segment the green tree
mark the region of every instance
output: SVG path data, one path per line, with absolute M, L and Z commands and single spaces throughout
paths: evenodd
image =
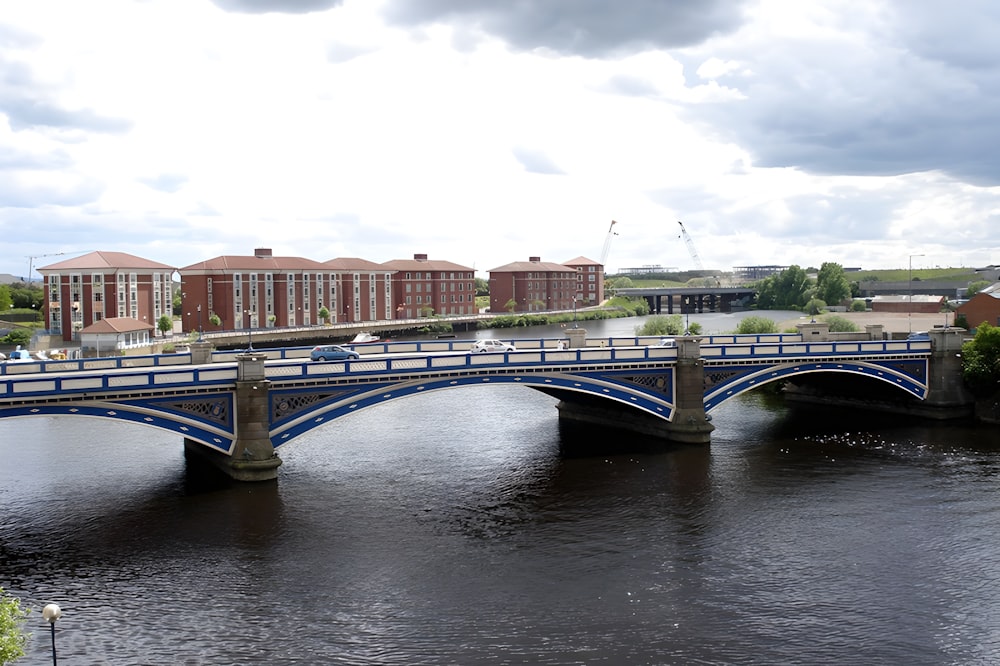
M 832 262 L 824 262 L 817 275 L 816 292 L 817 297 L 829 304 L 839 304 L 851 296 L 852 290 L 843 268 L 840 264 Z
M 221 317 L 217 314 L 213 312 L 209 315 L 208 320 L 210 324 L 217 327 L 221 325 L 222 323 Z
M 989 395 L 1000 389 L 1000 329 L 984 322 L 978 325 L 974 339 L 964 343 L 962 347 L 962 369 L 964 381 L 976 395 Z
M 30 341 L 32 337 L 32 331 L 26 328 L 18 327 L 11 330 L 7 335 L 0 339 L 0 343 L 7 345 L 15 346 L 20 345 L 26 348 L 30 345 Z
M 322 323 L 326 323 L 330 316 L 330 312 L 325 306 L 321 306 L 317 314 Z
M 825 310 L 827 306 L 827 303 L 821 299 L 817 298 L 812 298 L 806 303 L 805 310 L 809 315 L 816 315 Z
M 867 309 L 867 305 L 865 301 L 861 299 L 856 299 L 851 302 L 850 310 L 853 312 L 865 312 Z
M 13 306 L 13 302 L 9 286 L 5 284 L 0 284 L 0 312 L 4 312 L 11 309 Z
M 985 288 L 991 285 L 991 283 L 987 281 L 976 281 L 970 283 L 967 288 L 965 294 L 965 298 L 969 299 L 976 295 L 980 291 Z
M 23 624 L 28 614 L 27 610 L 22 608 L 19 599 L 8 596 L 0 587 L 0 664 L 8 664 L 24 655 L 28 636 L 23 630 Z
M 157 321 L 157 328 L 161 333 L 165 334 L 173 330 L 173 322 L 172 318 L 168 315 L 164 314 Z
M 750 316 L 741 320 L 737 329 L 737 334 L 768 334 L 777 332 L 777 323 L 773 320 L 765 317 L 757 316 Z
M 476 292 L 476 296 L 488 296 L 490 292 L 489 287 L 489 283 L 486 279 L 480 278 L 474 278 L 474 283 Z
M 517 304 L 515 299 L 511 298 L 505 303 L 504 307 L 509 313 L 514 313 Z
M 757 301 L 759 309 L 801 309 L 807 303 L 812 283 L 805 271 L 794 264 L 776 275 L 770 276 L 758 282 L 756 286 L 758 293 Z

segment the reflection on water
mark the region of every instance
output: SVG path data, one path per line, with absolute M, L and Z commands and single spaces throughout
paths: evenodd
M 0 584 L 36 609 L 29 626 L 37 633 L 24 664 L 48 664 L 51 658 L 37 609 L 51 599 L 64 608 L 57 635 L 61 660 L 73 664 L 181 664 L 830 663 L 993 663 L 1000 657 L 998 626 L 1000 551 L 993 546 L 1000 520 L 996 490 L 1000 443 L 996 430 L 783 406 L 761 395 L 746 395 L 715 410 L 712 447 L 656 447 L 631 435 L 560 429 L 553 398 L 521 386 L 495 385 L 444 390 L 386 403 L 309 433 L 282 448 L 278 483 L 210 485 L 188 475 L 181 442 L 172 435 L 132 425 L 60 416 L 0 422 Z M 604 440 L 601 448 L 579 446 L 587 438 Z

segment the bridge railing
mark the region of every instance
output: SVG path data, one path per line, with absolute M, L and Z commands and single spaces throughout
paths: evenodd
M 436 354 L 424 352 L 409 354 L 366 355 L 356 360 L 321 362 L 299 359 L 289 359 L 265 365 L 265 376 L 271 380 L 328 377 L 338 375 L 377 375 L 381 373 L 398 373 L 490 368 L 495 367 L 544 370 L 554 365 L 588 365 L 660 361 L 669 363 L 677 360 L 677 349 L 666 347 L 605 347 L 568 350 L 546 349 L 474 354 L 463 351 Z M 62 373 L 17 374 L 0 377 L 0 405 L 6 400 L 32 396 L 116 391 L 131 392 L 217 385 L 232 385 L 237 379 L 237 362 L 221 362 L 194 366 L 74 370 L 66 370 Z
M 819 356 L 910 354 L 928 355 L 932 352 L 931 342 L 924 340 L 867 340 L 863 341 L 762 343 L 714 345 L 701 345 L 701 357 L 706 360 L 788 357 Z

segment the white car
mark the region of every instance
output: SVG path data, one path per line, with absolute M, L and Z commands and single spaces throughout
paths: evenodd
M 492 339 L 483 339 L 478 341 L 470 348 L 470 353 L 505 352 L 512 351 L 516 351 L 515 345 L 507 343 L 500 340 Z
M 664 337 L 654 346 L 661 347 L 675 347 L 677 346 L 675 338 Z

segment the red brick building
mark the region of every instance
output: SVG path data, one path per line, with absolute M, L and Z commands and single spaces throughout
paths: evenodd
M 156 325 L 162 315 L 172 316 L 173 278 L 175 268 L 125 253 L 97 251 L 39 268 L 39 273 L 43 275 L 47 295 L 44 314 L 47 328 L 51 334 L 60 335 L 64 341 L 75 340 L 82 329 L 106 318 L 129 318 L 152 326 L 156 336 L 162 335 Z
M 531 257 L 525 262 L 514 262 L 489 270 L 490 302 L 489 312 L 500 313 L 509 311 L 524 312 L 573 309 L 580 283 L 578 270 L 567 265 L 541 261 L 539 257 Z
M 320 323 L 320 309 L 326 306 L 330 311 L 331 276 L 329 268 L 320 262 L 299 257 L 275 257 L 269 248 L 257 248 L 252 256 L 236 255 L 221 256 L 181 268 L 183 298 L 182 327 L 185 331 L 197 330 L 200 324 L 206 330 L 216 329 L 227 330 L 284 326 L 305 326 Z M 214 313 L 222 322 L 217 326 L 209 325 L 209 319 Z
M 371 321 L 393 319 L 396 315 L 393 305 L 392 286 L 392 271 L 386 269 L 384 265 L 358 258 L 338 258 L 323 263 L 329 272 L 329 280 L 325 303 L 331 314 L 331 321 L 338 322 Z
M 911 295 L 881 295 L 871 298 L 871 307 L 873 312 L 921 313 L 930 314 L 941 312 L 946 300 L 944 296 L 917 294 Z
M 563 263 L 565 265 L 577 271 L 577 297 L 581 305 L 600 305 L 604 300 L 604 266 L 597 262 L 581 256 Z
M 977 293 L 965 303 L 956 308 L 955 315 L 964 315 L 969 326 L 975 328 L 984 322 L 994 326 L 1000 326 L 1000 281 Z
M 395 305 L 396 318 L 407 319 L 433 315 L 467 315 L 476 314 L 474 269 L 443 260 L 429 260 L 426 254 L 415 254 L 413 260 L 393 260 L 380 264 L 385 270 L 392 273 L 392 301 Z

